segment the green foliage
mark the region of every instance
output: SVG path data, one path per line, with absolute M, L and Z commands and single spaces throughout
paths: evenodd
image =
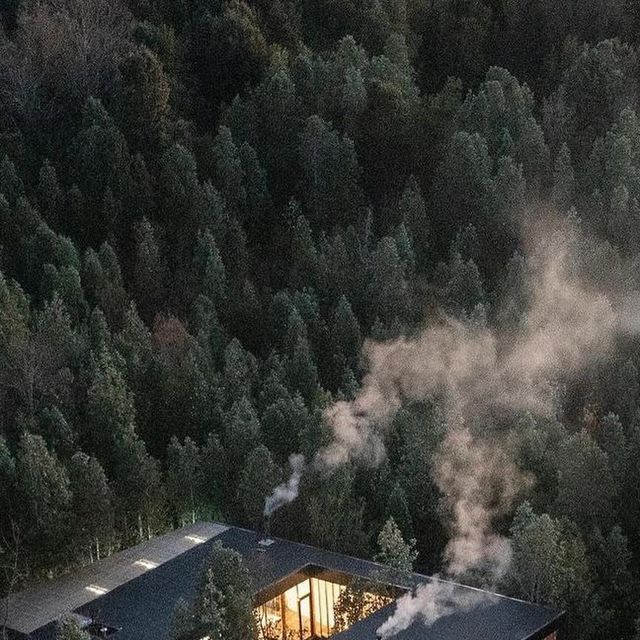
M 242 522 L 253 529 L 259 529 L 263 521 L 264 501 L 266 496 L 270 495 L 274 488 L 281 480 L 282 474 L 277 465 L 273 462 L 269 449 L 263 445 L 257 445 L 247 456 L 243 463 L 243 467 L 238 486 L 237 502 L 240 508 Z
M 114 512 L 113 495 L 105 473 L 97 459 L 78 451 L 72 458 L 69 465 L 70 485 L 72 496 L 73 530 L 74 542 L 77 547 L 88 551 L 89 560 L 100 559 L 101 555 L 106 555 L 114 534 Z
M 564 524 L 546 514 L 536 515 L 527 502 L 517 510 L 511 530 L 513 550 L 513 559 L 509 577 L 513 583 L 516 593 L 528 600 L 540 603 L 554 603 L 569 610 L 569 619 L 573 631 L 580 629 L 591 638 L 599 623 L 599 606 L 592 582 L 584 543 L 580 536 L 573 532 Z
M 402 533 L 391 516 L 385 523 L 378 536 L 377 541 L 379 550 L 375 557 L 375 560 L 389 567 L 400 571 L 411 572 L 415 561 L 418 555 L 417 551 L 415 550 L 416 540 L 412 539 L 406 542 L 403 538 Z
M 62 622 L 56 636 L 57 640 L 90 640 L 90 636 L 88 632 L 85 631 L 81 628 L 76 620 L 70 618 L 70 619 Z
M 640 289 L 636 265 L 640 225 L 640 123 L 637 113 L 640 14 L 634 2 L 581 1 L 547 2 L 364 0 L 68 0 L 57 2 L 0 2 L 0 410 L 0 539 L 22 540 L 20 576 L 52 575 L 179 524 L 206 517 L 258 526 L 265 496 L 279 480 L 291 451 L 302 451 L 310 461 L 331 436 L 323 413 L 334 400 L 355 398 L 367 368 L 365 342 L 415 335 L 424 322 L 448 315 L 515 339 L 533 295 L 526 261 L 548 213 L 570 216 L 594 241 L 573 247 L 598 287 L 620 276 L 628 290 Z M 498 528 L 512 531 L 514 562 L 505 590 L 570 610 L 570 638 L 610 635 L 631 640 L 637 615 L 640 536 L 640 391 L 638 342 L 632 333 L 620 339 L 620 354 L 553 388 L 561 410 L 551 416 L 499 412 L 486 427 L 497 436 L 508 428 L 510 450 L 535 481 L 525 494 L 533 509 L 503 515 Z M 303 478 L 300 498 L 273 518 L 274 530 L 295 539 L 372 558 L 382 525 L 385 561 L 409 565 L 415 536 L 424 570 L 436 570 L 447 540 L 440 493 L 433 480 L 434 456 L 447 429 L 438 400 L 401 407 L 384 434 L 388 460 L 377 470 L 347 467 Z M 185 603 L 178 627 L 215 638 L 252 637 L 251 621 L 236 612 L 225 582 L 209 576 L 196 609 Z M 351 592 L 354 611 L 364 602 Z
M 301 142 L 299 151 L 301 166 L 304 178 L 303 187 L 304 203 L 314 224 L 325 225 L 330 220 L 334 223 L 347 224 L 354 219 L 362 199 L 358 182 L 360 170 L 353 141 L 346 137 L 340 138 L 337 132 L 318 116 L 312 116 L 307 121 L 301 136 Z
M 174 622 L 172 636 L 174 640 L 185 640 L 197 636 L 206 635 L 215 640 L 251 640 L 257 638 L 257 630 L 251 602 L 251 586 L 250 575 L 239 554 L 216 543 L 213 548 L 204 568 L 195 600 L 191 603 L 179 602 L 174 612 Z
M 197 446 L 188 436 L 182 445 L 174 436 L 169 445 L 167 453 L 167 475 L 166 480 L 168 502 L 173 511 L 174 517 L 181 525 L 195 522 L 202 503 L 204 487 L 204 481 L 201 454 Z
M 32 553 L 37 554 L 44 565 L 55 566 L 56 560 L 60 561 L 67 547 L 65 539 L 68 530 L 70 502 L 72 497 L 69 486 L 69 478 L 67 472 L 55 455 L 48 450 L 45 442 L 41 437 L 25 432 L 20 438 L 16 458 L 15 472 L 20 481 L 17 485 L 18 498 L 22 506 L 21 510 L 22 528 L 28 535 L 28 542 Z
M 117 110 L 122 130 L 127 133 L 134 149 L 146 150 L 144 145 L 158 145 L 163 134 L 166 123 L 171 86 L 162 65 L 154 53 L 145 47 L 140 47 L 130 53 L 121 65 L 122 85 L 118 98 Z
M 587 433 L 583 431 L 566 439 L 561 445 L 557 453 L 558 483 L 558 494 L 555 508 L 558 514 L 567 516 L 583 527 L 583 531 L 589 531 L 595 524 L 600 523 L 604 526 L 610 522 L 611 514 L 610 510 L 616 490 L 606 453 L 602 451 Z M 589 503 L 584 501 L 584 495 L 589 495 Z

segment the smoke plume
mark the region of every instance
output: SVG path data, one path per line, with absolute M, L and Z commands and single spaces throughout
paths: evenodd
M 300 454 L 291 454 L 289 458 L 289 462 L 292 472 L 288 480 L 275 488 L 271 495 L 267 497 L 265 501 L 264 514 L 266 517 L 270 517 L 274 511 L 296 499 L 298 495 L 300 482 L 305 468 L 305 458 Z
M 431 626 L 437 619 L 456 612 L 465 611 L 492 602 L 498 597 L 487 592 L 474 589 L 466 589 L 462 592 L 458 585 L 434 577 L 429 583 L 419 584 L 413 594 L 407 593 L 397 601 L 396 613 L 379 627 L 377 631 L 378 636 L 384 639 L 389 638 L 406 629 L 417 620 L 421 621 L 427 626 Z
M 496 520 L 510 513 L 519 494 L 532 482 L 518 467 L 506 445 L 508 438 L 492 426 L 497 421 L 508 422 L 522 412 L 551 417 L 558 409 L 558 384 L 576 376 L 590 364 L 611 357 L 618 337 L 637 330 L 640 297 L 627 291 L 629 285 L 613 286 L 599 268 L 596 279 L 584 264 L 586 239 L 573 221 L 536 220 L 535 228 L 524 231 L 525 263 L 518 290 L 509 294 L 511 305 L 514 297 L 518 300 L 517 321 L 497 328 L 478 320 L 463 320 L 447 316 L 426 324 L 418 334 L 385 342 L 366 341 L 363 351 L 369 366 L 356 399 L 334 403 L 325 415 L 333 436 L 330 444 L 318 452 L 310 466 L 323 471 L 354 461 L 377 465 L 385 458 L 385 438 L 396 412 L 407 402 L 435 400 L 443 409 L 448 429 L 433 461 L 433 477 L 447 503 L 449 538 L 444 557 L 443 576 L 458 580 L 470 575 L 483 575 L 485 587 L 495 586 L 509 567 L 511 553 L 508 540 L 495 533 Z M 453 588 L 450 582 L 436 579 L 398 600 L 394 615 L 380 627 L 379 634 L 387 639 L 419 618 L 429 625 L 455 610 L 477 605 L 481 592 Z M 294 467 L 294 476 L 268 500 L 270 511 L 296 497 L 300 478 Z
M 537 224 L 535 241 L 524 242 L 527 252 L 523 280 L 517 295 L 525 301 L 517 325 L 501 331 L 476 321 L 464 321 L 449 317 L 424 327 L 418 335 L 380 343 L 368 341 L 364 348 L 369 367 L 360 392 L 353 402 L 339 402 L 325 414 L 333 435 L 332 443 L 318 454 L 314 463 L 331 467 L 355 460 L 375 464 L 384 457 L 384 437 L 393 418 L 404 402 L 436 399 L 446 412 L 447 432 L 433 462 L 434 478 L 448 505 L 450 538 L 445 551 L 444 575 L 457 580 L 470 575 L 483 575 L 485 587 L 495 586 L 508 569 L 511 553 L 508 540 L 495 533 L 495 520 L 511 512 L 517 497 L 532 481 L 518 467 L 505 447 L 506 437 L 498 437 L 489 426 L 495 416 L 513 416 L 523 411 L 550 417 L 557 409 L 557 382 L 575 376 L 589 364 L 611 355 L 617 337 L 629 331 L 638 302 L 627 295 L 614 300 L 608 287 L 596 287 L 582 273 L 577 247 L 583 246 L 583 237 L 573 224 L 565 222 Z M 400 599 L 392 617 L 380 627 L 379 634 L 387 639 L 419 618 L 429 625 L 455 610 L 477 605 L 480 592 L 452 588 L 450 582 L 432 581 Z

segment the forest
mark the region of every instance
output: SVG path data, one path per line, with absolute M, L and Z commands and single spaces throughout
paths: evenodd
M 510 336 L 526 316 L 529 246 L 544 238 L 548 214 L 574 227 L 568 268 L 588 281 L 587 289 L 640 292 L 640 4 L 632 0 L 2 0 L 0 41 L 0 597 L 200 518 L 261 529 L 265 497 L 291 474 L 290 453 L 312 459 L 332 442 L 326 409 L 357 398 L 367 380 L 370 346 L 419 335 L 426 323 L 451 321 Z M 496 439 L 508 432 L 509 451 L 529 480 L 494 525 L 511 542 L 512 562 L 492 588 L 506 594 L 568 610 L 570 639 L 640 640 L 640 343 L 637 330 L 616 336 L 613 352 L 549 383 L 557 402 L 552 413 L 512 408 L 482 421 Z M 393 518 L 419 571 L 440 572 L 450 536 L 449 503 L 433 470 L 450 418 L 436 392 L 402 402 L 382 436 L 386 455 L 375 466 L 356 459 L 304 474 L 297 499 L 277 510 L 270 521 L 273 534 L 361 557 L 375 557 L 379 535 Z M 481 570 L 464 578 L 481 585 Z

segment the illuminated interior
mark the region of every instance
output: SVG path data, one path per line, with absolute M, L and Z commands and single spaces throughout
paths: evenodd
M 255 609 L 261 640 L 307 640 L 313 638 L 328 638 L 336 632 L 335 606 L 339 597 L 347 589 L 344 585 L 312 577 L 303 580 Z M 367 601 L 376 602 L 381 606 L 391 600 L 372 594 L 363 594 Z M 342 629 L 348 627 L 343 620 Z

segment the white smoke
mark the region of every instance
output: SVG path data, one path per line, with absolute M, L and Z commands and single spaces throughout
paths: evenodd
M 571 223 L 536 226 L 536 242 L 529 244 L 521 295 L 526 302 L 519 324 L 504 332 L 479 323 L 449 318 L 426 326 L 418 335 L 380 343 L 369 341 L 364 345 L 369 367 L 360 392 L 353 402 L 336 404 L 325 413 L 333 434 L 333 442 L 316 456 L 318 462 L 332 467 L 352 460 L 379 461 L 384 455 L 384 437 L 396 412 L 407 401 L 439 400 L 445 411 L 448 431 L 433 461 L 434 478 L 448 505 L 450 538 L 444 556 L 446 576 L 459 580 L 470 574 L 481 574 L 487 587 L 495 586 L 509 567 L 511 553 L 508 540 L 495 533 L 495 521 L 510 512 L 518 495 L 532 482 L 530 478 L 519 470 L 505 444 L 506 438 L 495 438 L 487 427 L 494 415 L 524 412 L 550 416 L 557 410 L 557 380 L 573 377 L 591 363 L 609 357 L 618 336 L 632 330 L 632 319 L 638 317 L 638 298 L 628 295 L 613 301 L 606 287 L 599 289 L 584 282 L 576 249 L 584 239 Z M 456 609 L 468 607 L 469 590 L 453 590 L 449 582 L 436 581 L 400 599 L 392 617 L 378 630 L 386 638 L 420 618 L 429 624 Z
M 452 583 L 440 580 L 436 575 L 427 583 L 420 584 L 413 593 L 408 593 L 402 596 L 397 602 L 396 613 L 377 629 L 377 635 L 383 640 L 387 639 L 406 629 L 417 620 L 422 621 L 426 626 L 430 626 L 440 618 L 451 614 L 469 610 L 495 601 L 496 596 L 487 592 L 474 589 L 467 589 L 461 590 L 459 586 Z
M 628 285 L 616 288 L 601 280 L 598 287 L 583 275 L 581 262 L 585 239 L 572 221 L 536 221 L 535 227 L 525 234 L 526 260 L 521 289 L 515 293 L 524 301 L 517 325 L 500 330 L 482 323 L 448 317 L 426 325 L 417 335 L 384 342 L 366 341 L 364 351 L 369 367 L 357 397 L 351 402 L 338 402 L 327 409 L 325 417 L 332 432 L 332 442 L 316 454 L 311 466 L 322 471 L 354 461 L 377 465 L 385 458 L 385 436 L 397 411 L 407 402 L 437 400 L 444 411 L 448 430 L 433 460 L 433 477 L 447 502 L 450 538 L 445 551 L 444 575 L 459 580 L 470 574 L 483 576 L 486 587 L 495 586 L 509 567 L 511 553 L 508 540 L 495 533 L 496 520 L 510 513 L 519 494 L 532 482 L 517 466 L 507 446 L 507 438 L 489 427 L 495 415 L 515 416 L 522 411 L 551 417 L 557 409 L 558 382 L 571 379 L 593 363 L 610 357 L 618 337 L 638 330 L 640 296 L 626 290 Z M 450 582 L 436 580 L 398 600 L 394 615 L 378 629 L 386 639 L 421 618 L 427 625 L 455 610 L 477 604 L 480 592 L 453 588 Z M 295 470 L 291 480 L 275 491 L 281 497 L 268 499 L 270 512 L 296 498 L 301 476 Z
M 292 472 L 287 481 L 277 486 L 272 493 L 265 499 L 264 516 L 269 517 L 279 508 L 291 502 L 297 498 L 299 491 L 300 482 L 305 468 L 305 460 L 303 455 L 299 454 L 291 454 L 289 458 L 289 462 Z

